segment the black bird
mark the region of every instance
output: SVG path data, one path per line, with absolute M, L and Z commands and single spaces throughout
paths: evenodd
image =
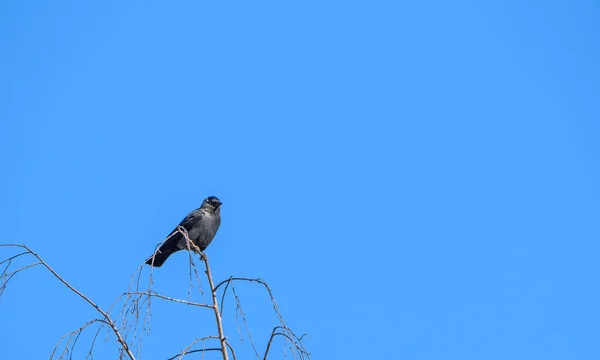
M 180 222 L 179 226 L 183 227 L 188 233 L 189 238 L 202 252 L 206 249 L 213 239 L 219 227 L 221 221 L 220 212 L 221 201 L 217 197 L 209 196 L 203 202 L 201 207 L 191 212 Z M 185 238 L 178 230 L 177 226 L 170 234 L 168 238 L 152 256 L 146 260 L 146 264 L 156 267 L 160 267 L 171 254 L 180 250 L 188 249 Z

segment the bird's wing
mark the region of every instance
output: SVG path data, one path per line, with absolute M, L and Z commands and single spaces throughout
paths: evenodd
M 171 233 L 167 237 L 165 241 L 160 246 L 153 256 L 152 256 L 145 262 L 148 264 L 160 267 L 168 257 L 173 253 L 187 248 L 185 240 L 182 234 L 178 231 L 179 225 L 188 231 L 190 231 L 193 227 L 203 215 L 203 212 L 197 209 L 187 215 Z
M 203 210 L 202 212 L 199 208 L 189 213 L 179 224 L 179 226 L 181 226 L 187 230 L 188 231 L 192 230 L 191 229 L 198 221 L 203 215 Z M 177 231 L 177 228 L 175 228 L 174 231 Z
M 179 226 L 183 227 L 185 230 L 190 231 L 194 225 L 202 215 L 202 212 L 197 209 L 187 215 L 171 233 L 167 236 L 167 240 L 164 242 L 160 248 L 161 251 L 165 249 L 174 248 L 183 238 L 182 234 L 178 230 Z M 185 247 L 180 247 L 178 248 L 182 249 Z
M 194 226 L 199 223 L 201 218 L 204 216 L 204 212 L 199 209 L 196 209 L 188 214 L 171 233 L 170 235 L 180 249 L 184 249 L 188 247 L 187 246 L 185 240 L 181 233 L 177 232 L 179 227 L 183 227 L 187 232 L 191 231 Z M 191 237 L 193 235 L 188 235 Z M 194 240 L 190 238 L 190 240 Z

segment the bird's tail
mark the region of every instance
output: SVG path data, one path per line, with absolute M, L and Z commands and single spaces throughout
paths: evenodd
M 166 260 L 170 255 L 170 253 L 168 252 L 162 252 L 158 249 L 152 256 L 147 259 L 145 263 L 152 266 L 157 267 L 161 267 Z

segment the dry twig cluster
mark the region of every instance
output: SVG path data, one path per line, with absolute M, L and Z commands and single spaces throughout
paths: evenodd
M 105 340 L 112 335 L 118 345 L 119 359 L 140 360 L 144 337 L 150 333 L 151 307 L 152 300 L 164 301 L 199 309 L 212 309 L 218 334 L 196 337 L 184 348 L 168 360 L 181 359 L 188 354 L 201 353 L 203 359 L 206 352 L 220 352 L 223 360 L 236 359 L 234 348 L 226 337 L 223 325 L 224 304 L 228 294 L 234 298 L 236 320 L 243 323 L 256 358 L 267 360 L 275 339 L 279 337 L 284 340 L 284 356 L 289 353 L 296 360 L 310 359 L 310 355 L 302 343 L 304 336 L 297 336 L 286 324 L 275 300 L 271 289 L 266 282 L 258 278 L 232 277 L 222 281 L 215 286 L 206 254 L 200 252 L 190 240 L 185 229 L 179 227 L 179 232 L 187 239 L 190 263 L 188 297 L 195 282 L 201 291 L 200 277 L 192 254 L 197 253 L 205 266 L 205 273 L 210 291 L 210 303 L 191 301 L 161 294 L 153 290 L 152 269 L 144 282 L 143 271 L 145 266 L 141 265 L 131 277 L 128 291 L 120 295 L 107 311 L 99 307 L 95 302 L 71 285 L 48 265 L 39 255 L 23 244 L 0 244 L 0 248 L 17 252 L 0 260 L 0 298 L 9 283 L 18 274 L 30 268 L 39 266 L 43 267 L 70 291 L 80 297 L 98 313 L 97 318 L 88 321 L 78 328 L 61 337 L 50 354 L 50 359 L 68 359 L 72 358 L 81 335 L 87 329 L 95 326 L 96 330 L 86 354 L 86 359 L 93 359 L 94 348 L 102 331 L 107 331 Z M 241 282 L 253 283 L 261 286 L 267 291 L 278 322 L 274 327 L 262 356 L 253 340 L 246 315 L 242 309 L 242 304 L 236 292 L 235 284 Z M 14 269 L 13 265 L 19 257 L 33 257 L 32 262 Z M 121 304 L 119 314 L 113 319 L 110 314 L 116 309 Z M 210 347 L 211 342 L 219 345 Z

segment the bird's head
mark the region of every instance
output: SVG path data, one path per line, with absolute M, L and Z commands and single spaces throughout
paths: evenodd
M 213 196 L 209 196 L 203 201 L 202 206 L 202 207 L 214 212 L 217 209 L 222 205 L 222 203 L 217 197 Z

